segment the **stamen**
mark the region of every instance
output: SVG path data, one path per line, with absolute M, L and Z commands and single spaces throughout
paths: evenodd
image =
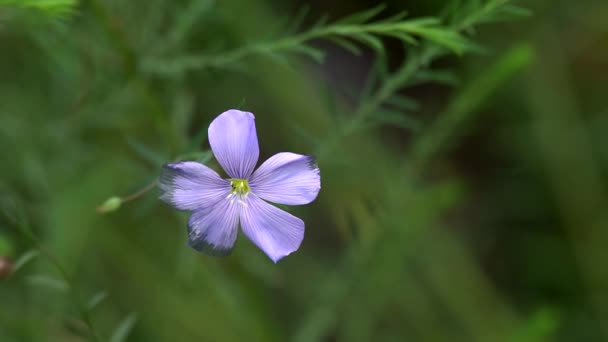
M 231 186 L 232 192 L 225 198 L 230 200 L 230 204 L 233 204 L 236 198 L 238 203 L 244 206 L 244 207 L 248 207 L 248 205 L 245 201 L 247 198 L 250 191 L 249 185 L 247 179 L 231 179 Z

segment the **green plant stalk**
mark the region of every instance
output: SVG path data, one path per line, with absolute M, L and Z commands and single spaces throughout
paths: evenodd
M 439 28 L 438 21 L 432 18 L 419 18 L 408 21 L 383 23 L 373 23 L 358 25 L 342 25 L 338 24 L 314 29 L 303 33 L 270 42 L 262 42 L 250 45 L 216 56 L 195 56 L 179 58 L 162 64 L 169 63 L 161 68 L 175 72 L 181 72 L 224 67 L 252 55 L 276 52 L 284 50 L 294 50 L 308 42 L 315 39 L 337 37 L 349 38 L 357 40 L 357 36 L 370 34 L 390 36 L 394 34 L 405 34 L 424 38 L 430 30 L 435 30 Z M 150 63 L 155 66 L 159 63 Z M 452 38 L 460 38 L 456 35 Z
M 25 237 L 31 241 L 34 246 L 40 253 L 46 257 L 57 270 L 63 280 L 66 284 L 69 292 L 73 300 L 77 307 L 82 320 L 85 324 L 92 340 L 96 342 L 101 342 L 102 340 L 97 333 L 94 327 L 90 313 L 85 304 L 77 294 L 73 279 L 55 256 L 44 247 L 32 231 L 27 223 L 23 222 L 24 218 L 19 216 L 17 224 L 19 230 Z

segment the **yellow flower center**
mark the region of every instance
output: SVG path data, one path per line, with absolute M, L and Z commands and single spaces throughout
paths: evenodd
M 231 187 L 232 191 L 227 197 L 230 201 L 231 204 L 234 203 L 236 197 L 237 202 L 246 207 L 248 206 L 244 201 L 247 197 L 250 190 L 247 179 L 231 179 Z

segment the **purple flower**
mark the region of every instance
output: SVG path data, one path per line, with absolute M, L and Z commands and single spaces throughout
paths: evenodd
M 224 180 L 213 170 L 201 163 L 186 161 L 165 165 L 160 178 L 161 199 L 179 210 L 193 211 L 188 223 L 189 245 L 197 250 L 214 255 L 226 255 L 230 253 L 236 241 L 239 222 L 245 235 L 275 262 L 298 249 L 304 235 L 304 221 L 270 204 L 266 201 L 289 205 L 301 205 L 310 203 L 316 198 L 320 189 L 320 173 L 313 157 L 287 152 L 281 152 L 269 158 L 254 172 L 259 155 L 258 143 L 253 113 L 236 110 L 228 110 L 217 117 L 209 126 L 208 134 L 210 145 L 216 159 L 230 178 Z

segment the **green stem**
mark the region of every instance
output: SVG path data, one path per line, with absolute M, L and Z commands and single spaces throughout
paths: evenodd
M 208 68 L 220 68 L 255 54 L 273 52 L 292 49 L 299 47 L 311 40 L 322 38 L 326 38 L 340 36 L 347 38 L 352 36 L 355 40 L 357 35 L 370 34 L 381 35 L 402 34 L 416 36 L 424 36 L 425 29 L 437 24 L 437 22 L 428 18 L 419 18 L 408 21 L 389 23 L 384 22 L 359 25 L 345 25 L 337 24 L 319 28 L 313 29 L 309 31 L 292 36 L 269 42 L 262 42 L 244 46 L 220 55 L 207 57 L 198 55 L 180 58 L 170 61 L 164 61 L 161 63 L 153 60 L 145 64 L 153 69 L 157 68 L 169 71 L 172 73 L 178 73 L 193 70 L 200 70 Z
M 123 203 L 131 201 L 136 199 L 145 194 L 156 187 L 158 185 L 158 181 L 156 178 L 155 180 L 147 185 L 143 188 L 140 189 L 135 192 L 125 196 L 121 198 L 121 203 Z
M 74 285 L 75 283 L 67 271 L 55 256 L 50 251 L 46 249 L 32 231 L 23 214 L 19 216 L 17 224 L 21 233 L 30 240 L 39 253 L 45 256 L 57 270 L 61 277 L 68 287 L 69 292 L 73 300 L 77 307 L 82 320 L 85 324 L 88 330 L 91 340 L 97 342 L 101 342 L 102 340 L 96 332 L 90 314 L 89 310 L 87 310 L 85 303 L 81 300 L 77 293 Z

